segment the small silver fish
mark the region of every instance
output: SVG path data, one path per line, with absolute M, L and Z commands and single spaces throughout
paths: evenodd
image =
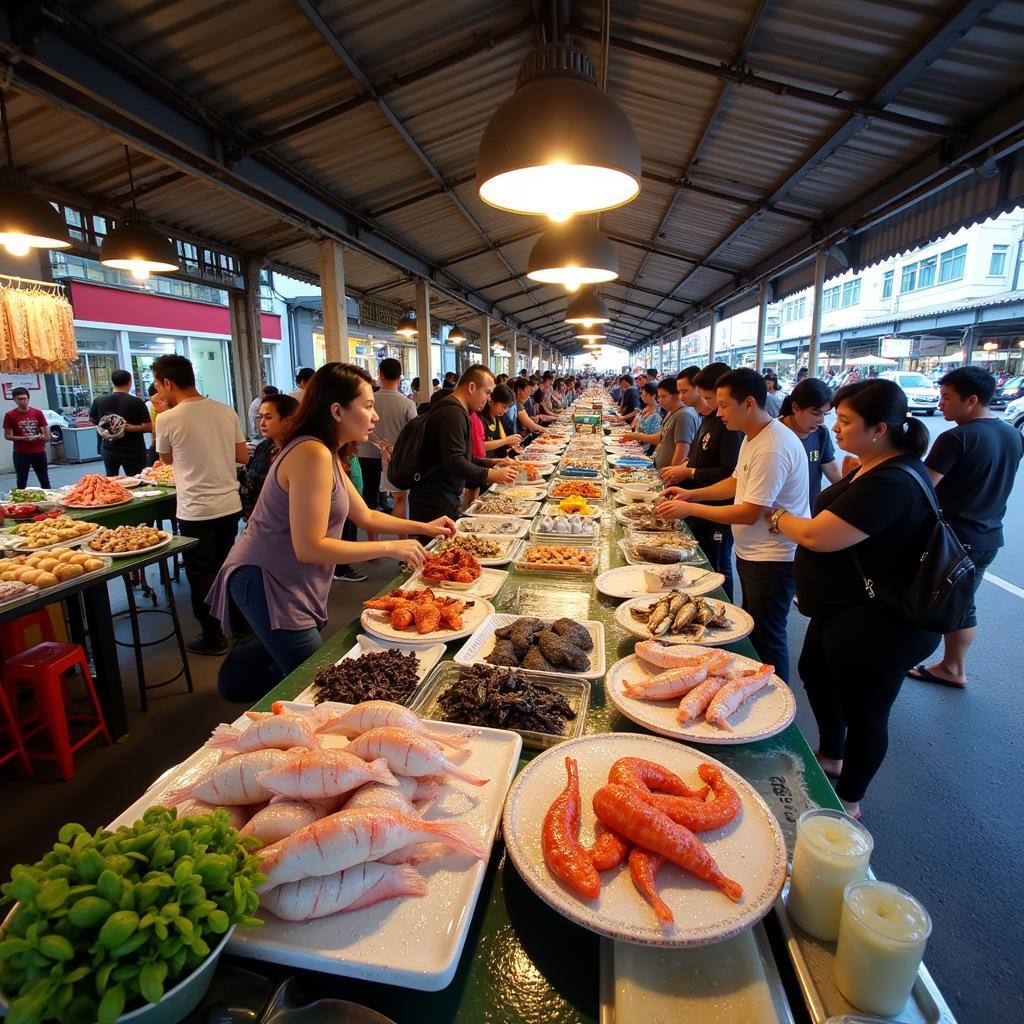
M 672 633 L 679 633 L 681 629 L 695 619 L 697 612 L 697 606 L 695 602 L 691 601 L 682 607 L 675 617 L 672 626 Z

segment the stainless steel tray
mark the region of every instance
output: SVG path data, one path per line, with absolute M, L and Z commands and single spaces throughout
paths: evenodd
M 894 1017 L 880 1017 L 860 1011 L 851 1005 L 839 991 L 834 981 L 835 944 L 823 942 L 808 935 L 789 919 L 785 905 L 789 884 L 788 880 L 774 909 L 808 1010 L 812 1024 L 956 1024 L 955 1018 L 923 963 L 920 969 L 912 993 L 903 1011 Z

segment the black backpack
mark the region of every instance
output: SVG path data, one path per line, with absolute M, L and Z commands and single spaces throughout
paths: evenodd
M 386 470 L 388 479 L 397 489 L 405 491 L 427 479 L 439 469 L 437 462 L 432 466 L 424 466 L 425 439 L 429 420 L 437 404 L 411 420 L 403 427 L 396 440 Z
M 863 580 L 869 599 L 879 598 L 901 616 L 920 628 L 945 634 L 959 629 L 967 614 L 973 598 L 975 567 L 967 552 L 943 517 L 932 488 L 910 467 L 901 463 L 894 463 L 894 467 L 910 475 L 925 494 L 936 517 L 936 522 L 921 554 L 917 572 L 902 592 L 891 594 L 876 594 L 873 583 L 867 576 L 856 554 L 851 550 L 854 563 Z

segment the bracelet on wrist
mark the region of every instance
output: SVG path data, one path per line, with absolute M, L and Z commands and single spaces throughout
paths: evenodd
M 769 517 L 769 533 L 775 535 L 780 533 L 779 523 L 783 515 L 787 514 L 788 510 L 781 508 L 773 511 Z

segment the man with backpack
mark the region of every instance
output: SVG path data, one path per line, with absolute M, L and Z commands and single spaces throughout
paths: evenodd
M 474 365 L 465 371 L 453 392 L 433 405 L 428 412 L 409 423 L 396 440 L 388 472 L 393 485 L 409 489 L 410 519 L 426 523 L 440 516 L 458 517 L 464 487 L 481 487 L 492 483 L 512 484 L 518 476 L 517 469 L 500 461 L 472 457 L 470 414 L 482 412 L 495 386 L 494 376 L 484 365 Z

